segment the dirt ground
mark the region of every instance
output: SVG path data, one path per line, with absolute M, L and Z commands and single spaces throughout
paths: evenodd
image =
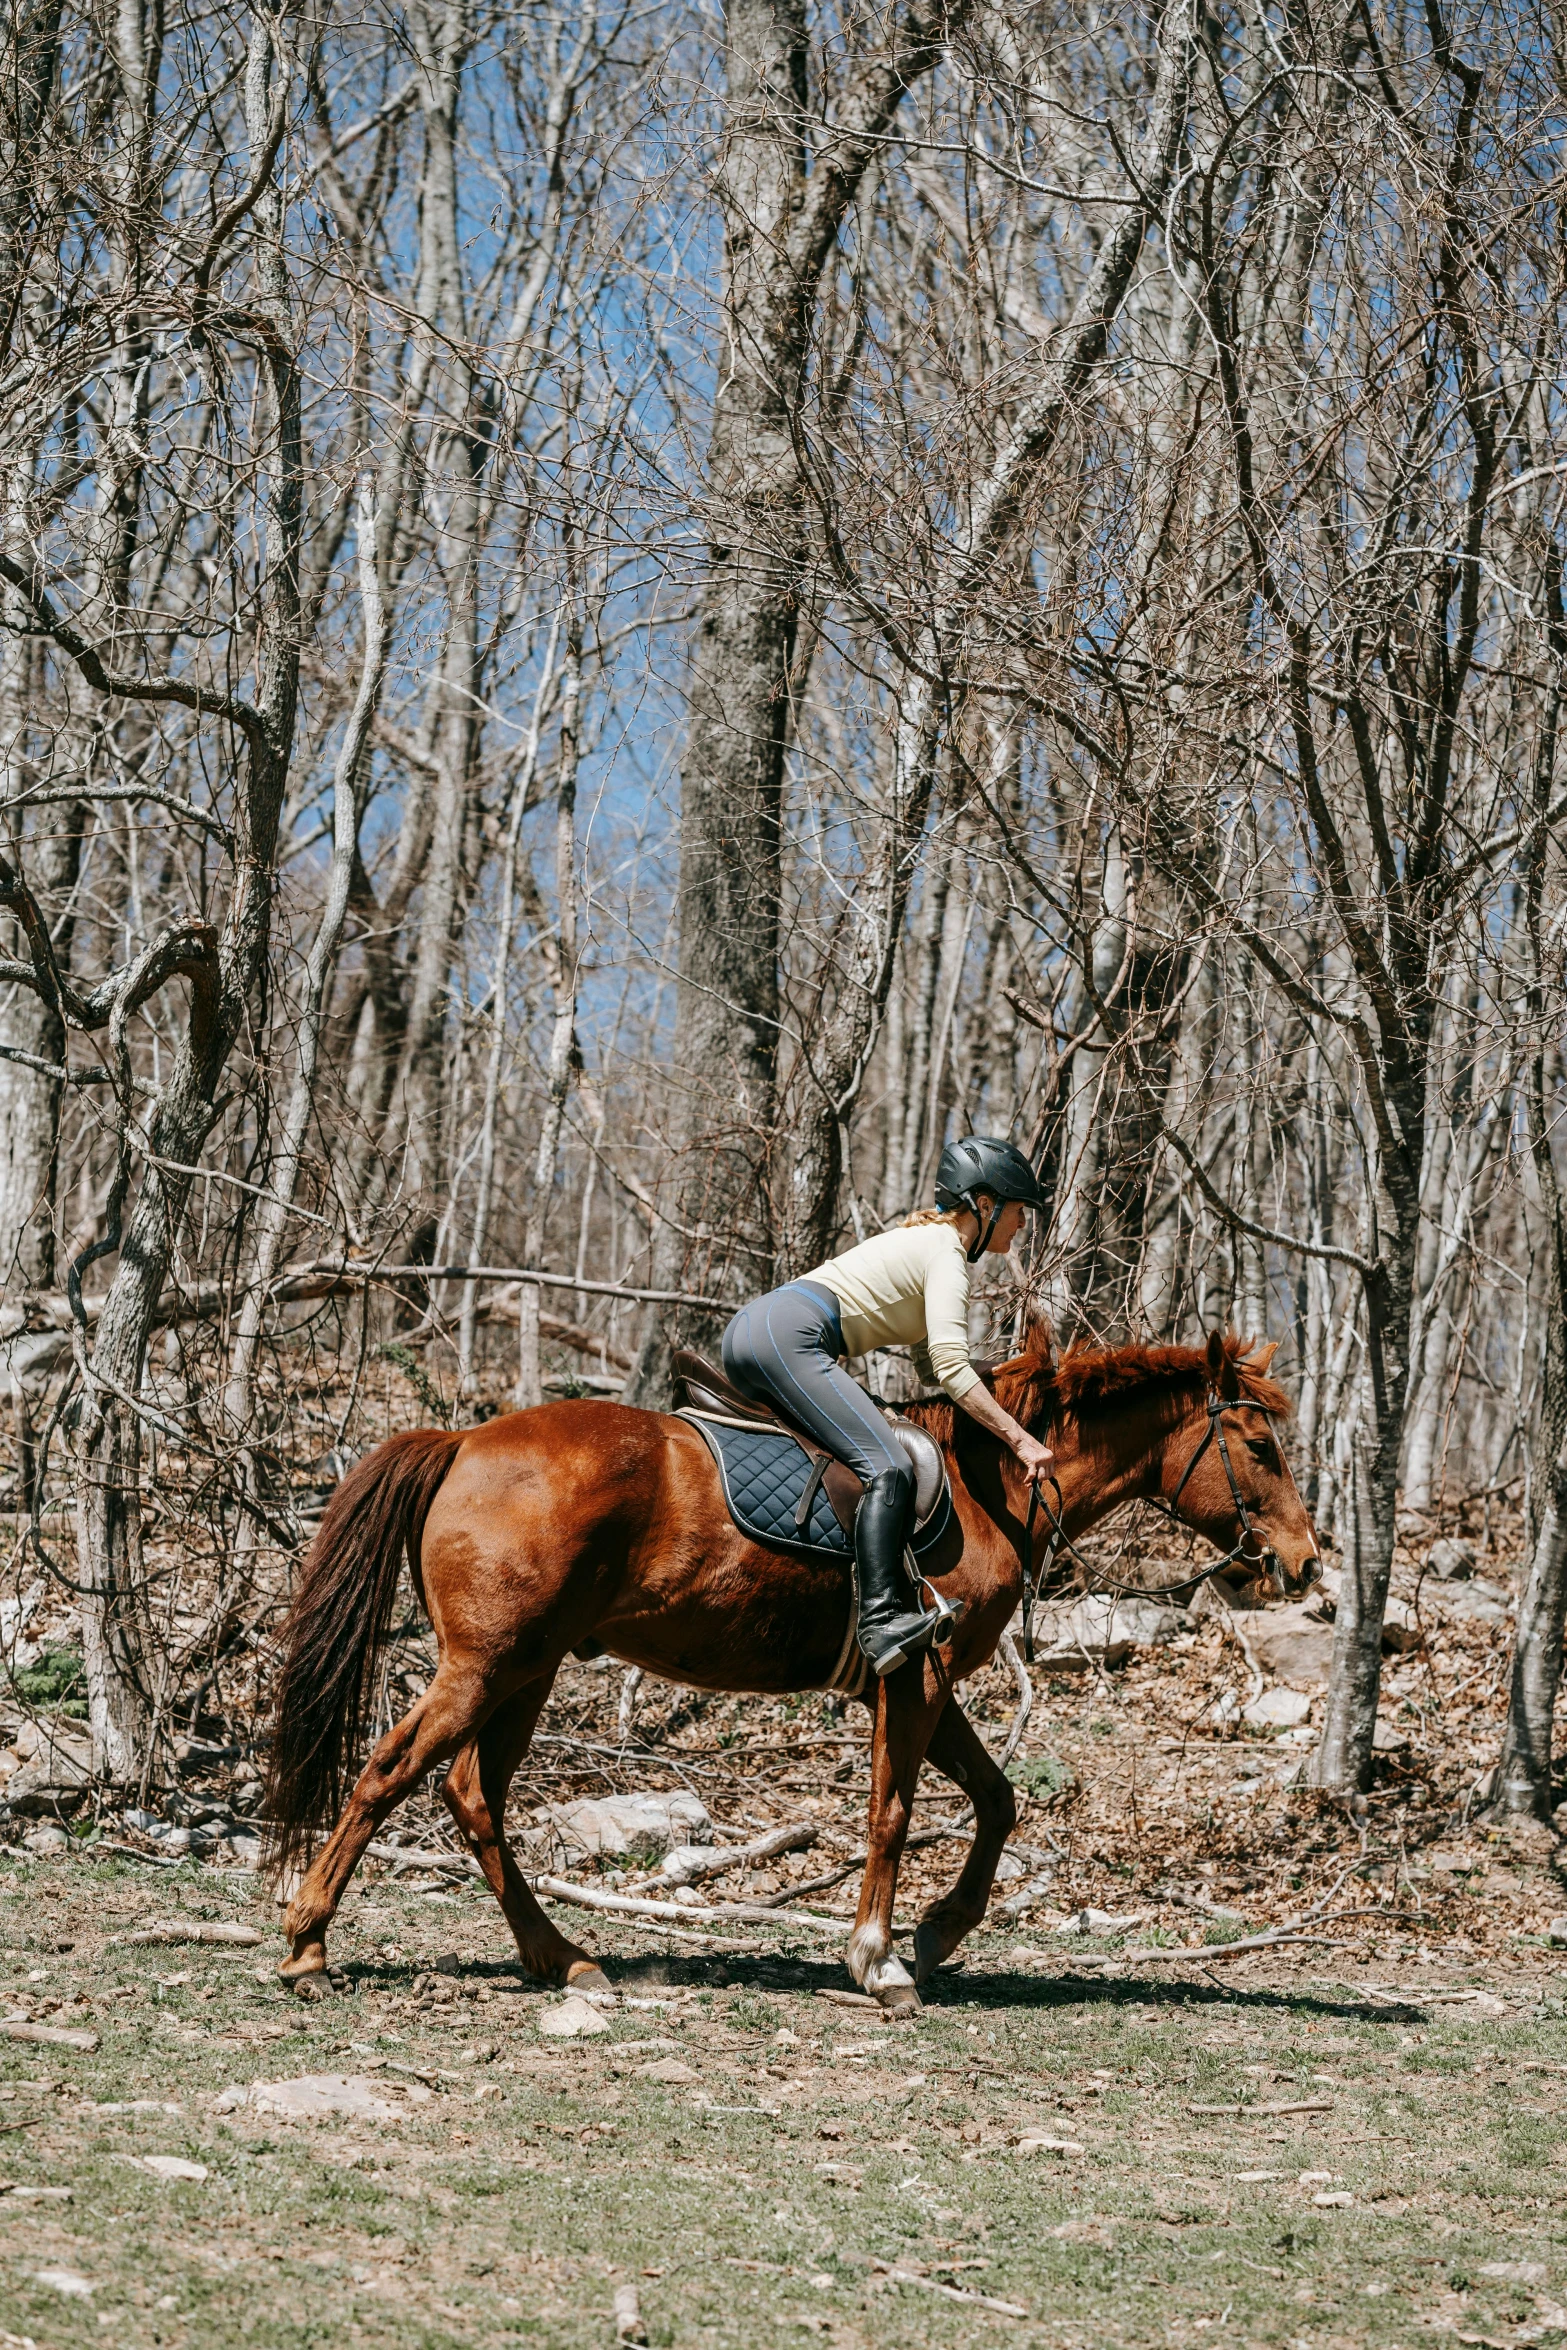
M 854 2350 L 996 2341 L 1066 2350 L 1221 2342 L 1305 2350 L 1453 2341 L 1512 2346 L 1567 2334 L 1567 2220 L 1562 2181 L 1567 1962 L 1550 1929 L 1567 1904 L 1552 1830 L 1491 1831 L 1474 1816 L 1476 1778 L 1493 1749 L 1510 1627 L 1436 1611 L 1425 1647 L 1390 1662 L 1383 1717 L 1396 1734 L 1358 1819 L 1294 1785 L 1303 1746 L 1221 1718 L 1249 1678 L 1232 1633 L 1209 1621 L 1118 1669 L 1042 1679 L 1017 1759 L 1024 1857 L 997 1900 L 1041 1876 L 1032 1903 L 973 1938 L 912 2025 L 845 2003 L 842 1945 L 856 1882 L 795 1892 L 852 1857 L 865 1813 L 863 1718 L 816 1696 L 777 1706 L 645 1687 L 622 1740 L 618 1667 L 564 1674 L 513 1807 L 516 1825 L 545 1797 L 681 1785 L 702 1796 L 721 1840 L 786 1820 L 811 1824 L 816 1841 L 719 1888 L 837 1922 L 685 1927 L 557 1913 L 605 1961 L 623 1993 L 598 2036 L 563 2042 L 539 2030 L 560 1999 L 519 1979 L 491 1897 L 459 1873 L 372 1861 L 353 1887 L 332 1947 L 344 1988 L 316 2002 L 282 1990 L 271 1892 L 245 1869 L 158 1861 L 111 1819 L 76 1819 L 66 1853 L 31 1856 L 14 1821 L 0 1867 L 3 2012 L 12 2025 L 88 2034 L 92 2048 L 0 2035 L 0 2344 L 259 2345 L 612 2345 L 616 2288 L 635 2285 L 651 2343 L 744 2349 L 813 2337 Z M 326 2074 L 355 2077 L 391 2114 L 292 2121 L 256 2105 L 251 2085 Z M 961 1830 L 909 1858 L 899 1924 L 957 1870 Z M 152 1923 L 248 1922 L 267 1938 L 251 1947 L 129 1940 Z M 964 1693 L 993 1748 L 1003 1740 L 1017 1695 L 1000 1665 Z M 1317 1910 L 1319 1938 L 1226 1955 L 1228 1944 Z M 451 1847 L 427 1795 L 398 1816 L 409 1845 Z M 937 1780 L 915 1824 L 955 1819 L 961 1800 Z M 145 2167 L 168 2155 L 203 2168 L 197 2179 Z
M 633 2281 L 653 2344 L 756 2345 L 813 2336 L 846 2346 L 932 2343 L 1408 2345 L 1439 2331 L 1465 2343 L 1530 2343 L 1567 2329 L 1567 2222 L 1560 2183 L 1567 1981 L 1546 1956 L 1455 1954 L 1414 1942 L 1151 1967 L 1065 1960 L 1052 1937 L 981 1937 L 963 1969 L 938 1976 L 924 2020 L 899 2027 L 821 1996 L 845 1981 L 836 1955 L 763 1928 L 755 1951 L 686 1955 L 637 1925 L 597 1935 L 625 1995 L 600 2037 L 553 2044 L 537 2028 L 558 1999 L 522 1985 L 506 1963 L 489 1896 L 373 1885 L 349 1899 L 337 1948 L 352 1990 L 307 2004 L 275 1984 L 273 1949 L 128 1942 L 146 1923 L 202 1918 L 272 1923 L 270 1904 L 231 1872 L 78 1858 L 9 1866 L 3 1896 L 7 2009 L 98 2038 L 91 2050 L 3 2040 L 0 2339 L 50 2350 L 107 2339 L 130 2345 L 612 2343 L 615 2287 Z M 219 2105 L 226 2089 L 317 2074 L 357 2075 L 402 2108 L 410 2089 L 432 2092 L 393 2120 L 291 2120 Z M 144 2165 L 169 2154 L 204 2168 L 202 2178 L 161 2178 Z

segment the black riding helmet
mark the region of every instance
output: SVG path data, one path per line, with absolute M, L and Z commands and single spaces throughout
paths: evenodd
M 969 1263 L 976 1262 L 987 1248 L 1003 1206 L 1014 1201 L 1043 1212 L 1049 1208 L 1031 1163 L 1013 1143 L 1001 1137 L 971 1136 L 945 1147 L 938 1163 L 935 1190 L 937 1206 L 945 1211 L 964 1206 L 974 1213 L 982 1229 L 967 1253 Z M 991 1193 L 995 1204 L 987 1224 L 975 1195 L 981 1191 Z

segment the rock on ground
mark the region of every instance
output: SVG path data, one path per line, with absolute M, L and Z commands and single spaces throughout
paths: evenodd
M 611 2029 L 602 2014 L 586 1998 L 571 1994 L 558 2004 L 545 2010 L 539 2019 L 538 2028 L 540 2035 L 563 2038 L 583 2038 L 607 2033 Z
M 1133 1649 L 1166 1644 L 1192 1624 L 1188 1611 L 1151 1599 L 1090 1594 L 1068 1608 L 1041 1610 L 1035 1625 L 1036 1663 L 1042 1671 L 1084 1669 L 1088 1663 L 1119 1664 Z
M 633 1793 L 548 1806 L 535 1814 L 535 1834 L 528 1839 L 530 1846 L 548 1845 L 551 1857 L 570 1864 L 591 1857 L 658 1859 L 673 1845 L 704 1845 L 713 1842 L 712 1822 L 700 1799 L 683 1791 L 671 1793 Z
M 1243 1709 L 1242 1719 L 1253 1727 L 1288 1729 L 1297 1727 L 1306 1722 L 1310 1714 L 1312 1701 L 1308 1693 L 1293 1688 L 1276 1687 L 1263 1692 Z
M 1248 1611 L 1244 1620 L 1245 1642 L 1261 1671 L 1301 1689 L 1325 1686 L 1328 1678 L 1334 1635 L 1332 1625 L 1308 1610 L 1312 1603 Z
M 4 1799 L 16 1814 L 49 1816 L 72 1811 L 80 1804 L 91 1780 L 91 1739 L 35 1720 L 23 1724 L 10 1749 L 15 1764 L 4 1781 Z
M 213 2109 L 221 2113 L 244 2107 L 300 2119 L 339 2114 L 374 2120 L 399 2119 L 407 2104 L 427 2103 L 433 2093 L 421 2083 L 399 2083 L 397 2099 L 387 2093 L 392 2085 L 376 2083 L 366 2076 L 343 2076 L 327 2074 L 274 2082 L 260 2081 L 231 2087 L 220 2094 Z

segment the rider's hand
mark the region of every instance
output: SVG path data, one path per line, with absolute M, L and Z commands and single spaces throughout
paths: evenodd
M 1042 1485 L 1047 1479 L 1055 1457 L 1050 1449 L 1023 1431 L 1012 1448 L 1032 1484 Z

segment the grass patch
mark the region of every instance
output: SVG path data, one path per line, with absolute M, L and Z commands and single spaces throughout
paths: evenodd
M 1323 2346 L 1392 2350 L 1434 2331 L 1479 2337 L 1542 2326 L 1567 2292 L 1558 2075 L 1524 2067 L 1567 2066 L 1567 2026 L 1523 1968 L 1445 1966 L 1444 1988 L 1476 1976 L 1490 2002 L 1377 2005 L 1295 1953 L 1246 1962 L 1245 1980 L 1070 1973 L 1071 1955 L 983 1935 L 909 2028 L 816 1997 L 845 1982 L 838 1956 L 785 1937 L 712 1958 L 629 1924 L 604 1928 L 605 1957 L 628 1994 L 607 2035 L 575 2045 L 540 2038 L 541 1995 L 509 1971 L 500 1918 L 480 1891 L 443 1901 L 385 1882 L 351 1894 L 334 1947 L 352 1991 L 307 2005 L 272 1979 L 277 1950 L 124 1943 L 137 1924 L 182 1913 L 275 1920 L 249 1880 L 187 1865 L 165 1875 L 81 1854 L 0 1868 L 0 1959 L 7 2001 L 101 2033 L 96 2053 L 0 2041 L 5 2178 L 70 2190 L 70 2202 L 0 2196 L 0 2332 L 63 2350 L 110 2340 L 134 2350 L 304 2350 L 327 2341 L 409 2350 L 543 2342 L 552 2350 L 604 2350 L 616 2283 L 636 2279 L 652 2343 L 732 2350 L 818 2337 L 852 2350 L 952 2350 L 992 2339 L 1044 2350 Z M 397 2121 L 293 2122 L 216 2102 L 228 2087 L 327 2071 L 431 2089 Z M 1018 2304 L 1017 2323 L 888 2276 L 889 2267 Z M 205 2180 L 169 2183 L 142 2167 L 156 2153 L 205 2164 Z M 77 2299 L 38 2279 L 40 2270 L 80 2276 L 94 2291 Z M 1269 2115 L 1263 2108 L 1326 2098 L 1328 2113 Z M 412 1991 L 451 1952 L 458 1971 Z
M 87 1712 L 84 1665 L 81 1653 L 75 1649 L 61 1648 L 44 1651 L 32 1666 L 11 1675 L 14 1692 L 31 1708 L 60 1712 L 71 1719 L 85 1719 Z
M 1049 1801 L 1068 1791 L 1074 1783 L 1074 1774 L 1069 1765 L 1054 1756 L 1045 1756 L 1016 1760 L 1010 1765 L 1007 1774 L 1013 1785 L 1042 1800 Z

